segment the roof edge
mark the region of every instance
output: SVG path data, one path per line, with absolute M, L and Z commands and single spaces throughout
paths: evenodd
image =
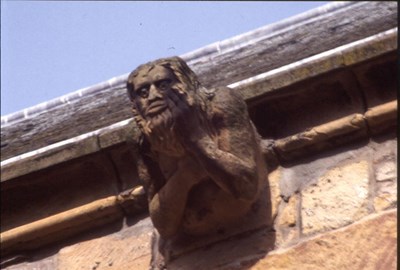
M 231 47 L 246 46 L 250 42 L 252 43 L 257 42 L 257 37 L 264 38 L 269 35 L 273 35 L 295 25 L 300 24 L 325 14 L 349 7 L 356 4 L 361 4 L 356 2 L 333 2 L 287 18 L 275 23 L 269 24 L 242 34 L 220 41 L 181 55 L 182 58 L 192 64 L 196 62 L 196 60 L 215 53 L 221 53 L 221 51 L 228 51 Z M 1 126 L 5 126 L 47 111 L 51 109 L 78 99 L 84 96 L 88 96 L 103 90 L 114 88 L 124 85 L 129 73 L 114 77 L 100 83 L 80 89 L 50 100 L 38 104 L 7 115 L 1 116 Z

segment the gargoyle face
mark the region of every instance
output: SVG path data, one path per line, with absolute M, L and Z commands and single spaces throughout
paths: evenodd
M 148 119 L 152 118 L 157 115 L 163 113 L 168 108 L 167 97 L 167 91 L 173 91 L 172 88 L 177 81 L 172 71 L 170 69 L 157 65 L 155 66 L 147 67 L 140 70 L 133 79 L 132 84 L 135 88 L 131 90 L 134 101 L 139 112 L 143 118 Z

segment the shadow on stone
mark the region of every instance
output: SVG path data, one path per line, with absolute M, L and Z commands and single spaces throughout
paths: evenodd
M 274 249 L 276 239 L 271 212 L 271 197 L 268 185 L 264 190 L 259 200 L 254 204 L 252 209 L 249 214 L 240 219 L 233 227 L 220 232 L 216 235 L 211 235 L 202 237 L 182 236 L 169 243 L 169 261 L 167 265 L 167 269 L 225 269 L 248 269 L 260 259 L 266 256 L 268 252 Z M 230 210 L 235 212 L 235 209 Z
M 182 255 L 179 257 L 171 261 L 168 265 L 168 269 L 225 269 L 248 269 L 260 259 L 266 256 L 274 248 L 275 240 L 275 232 L 270 228 L 264 228 L 240 234 L 203 247 Z
M 2 256 L 1 265 L 2 269 L 11 265 L 26 262 L 31 262 L 40 261 L 55 255 L 63 248 L 69 246 L 79 243 L 97 238 L 104 237 L 113 233 L 120 231 L 123 227 L 123 220 L 119 220 L 114 222 L 100 227 L 91 231 L 85 231 L 69 238 L 69 239 L 59 242 L 52 244 L 47 245 L 37 251 L 35 250 L 28 250 L 21 252 L 17 254 L 10 254 L 9 256 L 5 257 Z

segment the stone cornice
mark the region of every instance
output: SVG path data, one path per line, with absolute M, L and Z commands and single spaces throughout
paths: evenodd
M 280 92 L 279 90 L 300 81 L 312 78 L 316 76 L 331 72 L 337 69 L 363 62 L 396 50 L 397 46 L 397 28 L 395 28 L 384 32 L 322 53 L 279 68 L 233 84 L 229 85 L 233 90 L 241 92 L 247 101 L 259 99 L 266 94 L 279 96 Z M 1 181 L 5 181 L 22 175 L 73 159 L 99 151 L 106 148 L 126 141 L 135 136 L 138 132 L 133 119 L 128 119 L 106 127 L 72 138 L 5 160 L 1 162 L 1 170 L 2 174 Z

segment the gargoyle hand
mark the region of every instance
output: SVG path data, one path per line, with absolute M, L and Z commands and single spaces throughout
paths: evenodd
M 190 145 L 199 141 L 203 137 L 207 136 L 203 128 L 199 118 L 199 112 L 195 108 L 191 108 L 188 103 L 184 94 L 181 94 L 175 91 L 168 91 L 168 103 L 176 125 L 176 130 L 182 141 L 186 146 L 190 146 Z

